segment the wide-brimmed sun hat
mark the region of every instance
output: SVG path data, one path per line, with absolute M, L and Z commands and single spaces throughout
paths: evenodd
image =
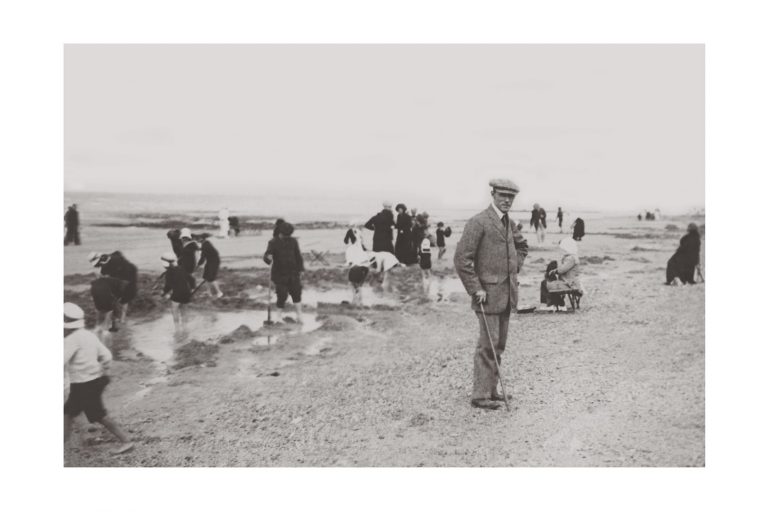
M 64 304 L 64 329 L 76 329 L 85 327 L 84 316 L 84 311 L 78 305 L 68 302 Z

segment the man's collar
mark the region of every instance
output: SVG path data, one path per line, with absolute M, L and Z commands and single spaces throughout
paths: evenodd
M 499 218 L 500 220 L 503 216 L 504 214 L 492 201 L 491 206 Z

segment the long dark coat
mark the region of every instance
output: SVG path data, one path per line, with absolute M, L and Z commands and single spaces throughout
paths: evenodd
M 414 248 L 412 236 L 412 226 L 413 222 L 411 216 L 406 213 L 400 213 L 397 218 L 396 226 L 397 232 L 397 237 L 395 245 L 395 255 L 401 263 L 407 265 L 416 263 L 416 251 Z
M 365 224 L 365 228 L 374 231 L 373 238 L 373 252 L 387 252 L 394 253 L 392 229 L 395 225 L 394 216 L 391 210 L 384 209 L 374 216 Z
M 694 284 L 695 270 L 700 261 L 700 249 L 701 243 L 699 233 L 688 233 L 681 238 L 679 247 L 672 257 L 668 260 L 667 271 L 667 284 L 671 283 L 675 277 L 679 277 L 683 283 Z

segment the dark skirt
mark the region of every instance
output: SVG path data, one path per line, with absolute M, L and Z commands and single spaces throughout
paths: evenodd
M 204 268 L 203 275 L 203 280 L 210 282 L 215 281 L 217 277 L 220 266 L 220 262 L 217 260 L 212 260 L 208 259 L 206 263 Z

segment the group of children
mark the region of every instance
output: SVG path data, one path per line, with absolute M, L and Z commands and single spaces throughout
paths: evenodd
M 421 270 L 423 291 L 428 294 L 431 282 L 432 250 L 436 246 L 438 250 L 437 260 L 442 259 L 446 251 L 446 238 L 451 236 L 451 228 L 445 226 L 443 222 L 438 223 L 434 235 L 429 224 L 429 214 L 425 212 L 419 213 L 415 207 L 409 211 L 404 203 L 396 205 L 397 219 L 392 212 L 390 202 L 384 201 L 382 210 L 365 224 L 366 228 L 373 231 L 373 251 L 366 251 L 360 232 L 355 223 L 351 223 L 344 237 L 344 242 L 347 247 L 345 255 L 347 264 L 351 267 L 348 276 L 353 289 L 353 304 L 360 305 L 362 301 L 361 288 L 371 269 L 377 270 L 382 275 L 382 288 L 389 289 L 388 271 L 396 267 L 418 264 Z M 392 246 L 393 230 L 397 232 L 396 243 Z
M 171 244 L 172 250 L 161 255 L 161 262 L 165 270 L 161 277 L 164 277 L 163 296 L 171 301 L 171 307 L 174 323 L 177 329 L 184 329 L 184 307 L 191 301 L 193 295 L 203 284 L 208 283 L 210 295 L 218 299 L 224 296 L 218 284 L 217 279 L 220 263 L 220 255 L 209 239 L 207 234 L 193 235 L 188 228 L 168 230 L 167 236 Z M 197 287 L 193 274 L 199 266 L 203 267 L 202 283 Z

